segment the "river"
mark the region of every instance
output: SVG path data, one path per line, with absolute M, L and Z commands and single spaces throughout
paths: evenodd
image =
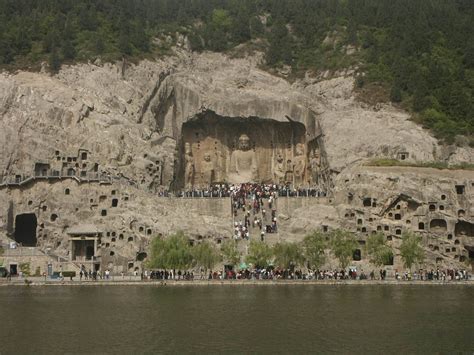
M 474 351 L 474 286 L 406 285 L 261 285 L 215 286 L 78 286 L 0 287 L 0 354 L 21 353 L 164 353 L 341 353 L 446 353 Z

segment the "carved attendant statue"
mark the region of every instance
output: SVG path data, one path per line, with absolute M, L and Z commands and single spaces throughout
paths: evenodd
M 295 154 L 293 162 L 294 170 L 293 168 L 294 185 L 297 187 L 301 186 L 304 182 L 305 173 L 306 167 L 306 157 L 304 153 L 304 146 L 302 143 L 298 143 L 296 146 Z
M 310 159 L 311 179 L 313 184 L 317 184 L 320 182 L 318 181 L 320 166 L 320 157 L 319 148 L 318 150 L 317 148 L 313 150 L 312 155 Z
M 284 159 L 281 152 L 278 152 L 276 157 L 276 161 L 274 161 L 274 165 L 272 170 L 274 182 L 278 184 L 284 183 L 286 170 L 285 167 Z
M 195 173 L 194 159 L 192 155 L 191 147 L 189 143 L 185 143 L 185 188 L 187 189 L 191 189 L 193 185 L 194 181 L 194 171 Z
M 232 183 L 239 183 L 254 182 L 257 178 L 257 164 L 256 155 L 254 151 L 250 149 L 250 140 L 248 136 L 243 133 L 239 138 L 239 144 L 238 149 L 232 152 L 230 161 L 229 182 Z

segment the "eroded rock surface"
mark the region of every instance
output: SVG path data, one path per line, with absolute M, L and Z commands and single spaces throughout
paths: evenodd
M 0 234 L 4 241 L 14 238 L 15 216 L 32 213 L 37 219 L 37 249 L 68 259 L 72 242 L 68 230 L 83 225 L 94 225 L 102 236 L 97 250 L 102 266 L 124 270 L 140 266 L 151 236 L 183 230 L 196 240 L 209 237 L 218 242 L 232 235 L 232 222 L 229 200 L 223 199 L 188 200 L 161 196 L 170 188 L 198 185 L 197 174 L 200 184 L 223 181 L 232 174 L 239 137 L 249 135 L 258 164 L 256 175 L 267 182 L 285 181 L 323 184 L 330 197 L 322 199 L 297 198 L 278 201 L 280 232 L 268 241 L 299 240 L 312 229 L 348 228 L 358 234 L 362 246 L 367 234 L 378 231 L 386 234 L 397 247 L 399 239 L 398 231 L 412 230 L 424 235 L 431 262 L 441 265 L 461 267 L 472 255 L 473 173 L 410 168 L 375 169 L 363 166 L 363 162 L 374 157 L 396 158 L 411 161 L 474 162 L 474 154 L 471 148 L 443 147 L 425 130 L 411 121 L 408 114 L 386 104 L 373 107 L 356 101 L 351 73 L 317 83 L 306 79 L 291 84 L 260 69 L 259 58 L 232 59 L 220 54 L 195 54 L 180 50 L 174 56 L 153 62 L 102 64 L 83 64 L 65 67 L 56 75 L 24 72 L 0 75 L 0 201 Z M 211 136 L 212 127 L 204 127 L 203 141 L 192 130 L 186 131 L 186 125 L 208 112 L 220 120 L 259 119 L 263 122 L 296 123 L 304 126 L 304 136 L 292 140 L 276 130 L 261 130 L 258 125 L 237 130 L 226 139 L 218 130 Z M 313 164 L 325 174 L 311 173 L 311 153 L 318 157 Z M 207 157 L 204 149 L 217 149 L 216 157 Z M 196 164 L 190 176 L 186 161 Z M 186 142 L 192 159 L 185 160 Z M 303 166 L 297 177 L 294 173 L 296 164 Z M 462 195 L 456 192 L 459 186 L 465 186 Z M 300 155 L 308 158 L 297 164 Z M 291 163 L 291 180 L 287 174 Z M 247 174 L 254 169 L 251 162 Z M 394 263 L 401 265 L 399 256 Z

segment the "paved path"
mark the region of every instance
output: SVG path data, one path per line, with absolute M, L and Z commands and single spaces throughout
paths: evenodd
M 27 284 L 24 279 L 20 279 L 16 278 L 11 281 L 4 279 L 0 279 L 0 287 L 29 286 L 132 286 L 212 286 L 227 285 L 231 286 L 258 285 L 310 285 L 314 286 L 331 285 L 337 285 L 341 286 L 350 285 L 373 285 L 382 286 L 386 285 L 399 286 L 407 286 L 411 285 L 422 286 L 474 286 L 474 279 L 467 281 L 403 281 L 387 280 L 383 281 L 379 280 L 285 280 L 196 280 L 192 281 L 154 280 L 140 280 L 140 277 L 126 276 L 123 278 L 120 276 L 116 276 L 109 280 L 87 281 L 81 281 L 77 280 L 71 281 L 68 279 L 63 281 L 57 280 L 45 280 L 41 277 L 36 277 L 28 278 L 31 283 Z

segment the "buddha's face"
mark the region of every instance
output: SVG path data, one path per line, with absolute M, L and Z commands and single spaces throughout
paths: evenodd
M 240 136 L 239 141 L 239 148 L 242 150 L 246 150 L 250 149 L 250 140 L 248 136 L 244 134 Z
M 186 154 L 190 154 L 191 152 L 191 147 L 189 143 L 185 143 L 185 152 Z
M 210 154 L 206 154 L 204 155 L 204 159 L 206 162 L 210 162 L 211 161 L 211 157 Z
M 302 144 L 297 144 L 296 147 L 296 155 L 303 155 L 304 153 L 304 148 Z

